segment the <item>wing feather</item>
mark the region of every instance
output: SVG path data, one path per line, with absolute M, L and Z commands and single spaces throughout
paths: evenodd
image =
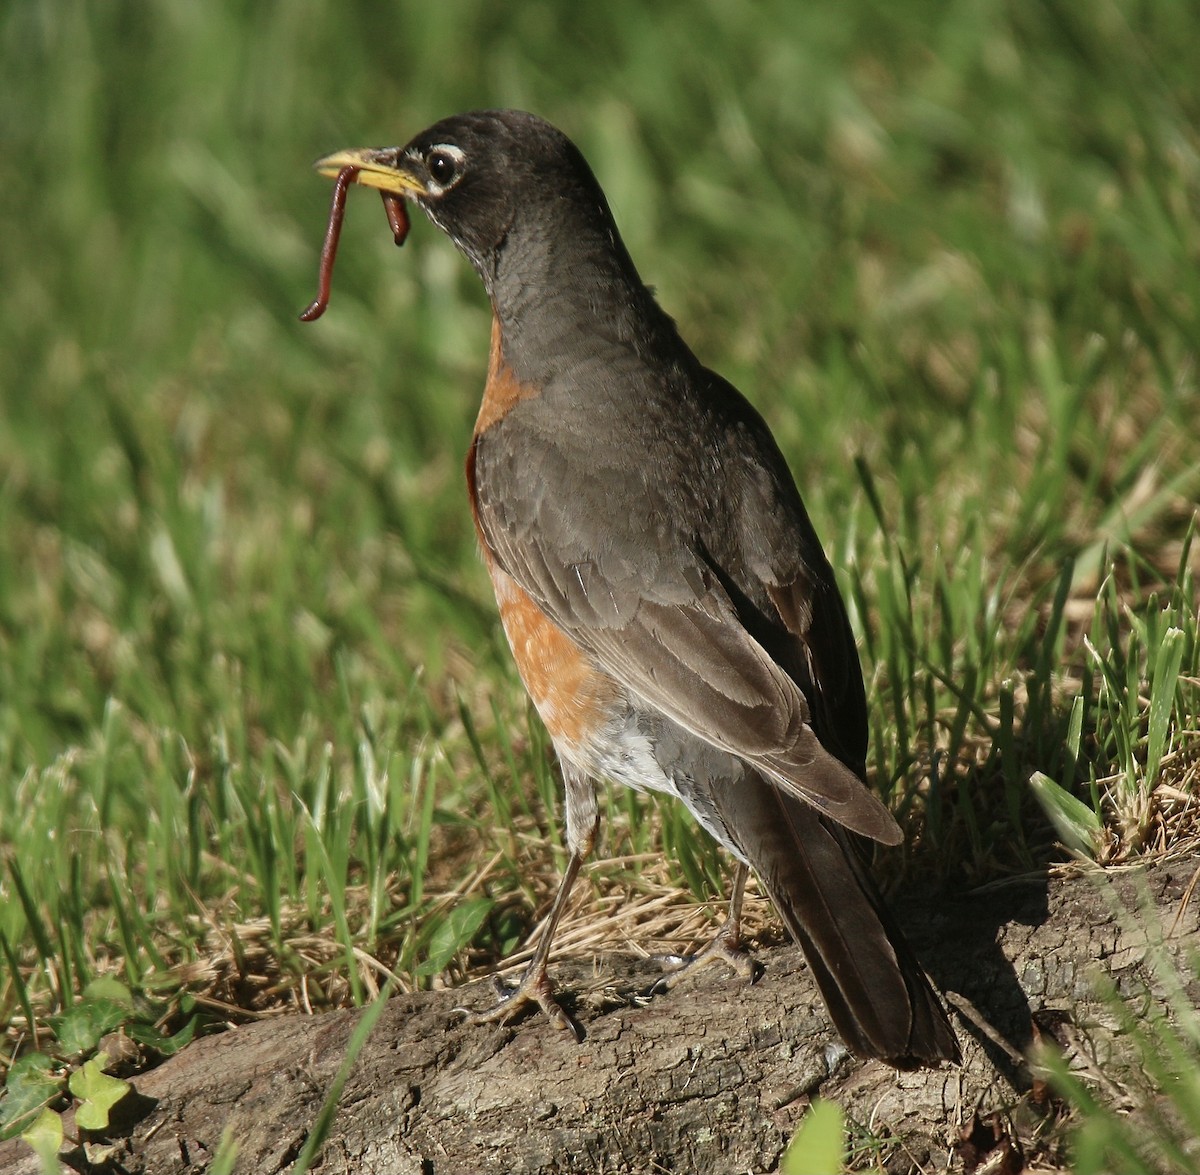
M 672 528 L 672 503 L 655 501 L 645 485 L 638 486 L 600 518 L 575 510 L 568 460 L 553 448 L 555 429 L 542 427 L 534 437 L 514 435 L 520 417 L 540 404 L 530 400 L 476 439 L 470 469 L 480 535 L 496 562 L 610 675 L 652 708 L 708 742 L 753 763 L 782 788 L 851 830 L 887 844 L 898 843 L 902 834 L 888 811 L 862 781 L 861 749 L 839 753 L 838 741 L 865 746 L 865 708 L 852 637 L 830 572 L 789 477 L 783 486 L 765 427 L 735 466 L 753 494 L 752 511 L 773 529 L 750 559 L 721 558 L 721 518 L 705 520 L 714 537 L 708 545 L 696 534 Z M 787 567 L 764 580 L 765 564 L 777 548 Z M 714 487 L 713 501 L 737 501 L 736 487 Z M 844 700 L 849 705 L 849 728 L 837 711 Z M 620 476 L 605 479 L 625 492 Z M 805 568 L 802 553 L 821 563 Z M 822 745 L 829 730 L 834 752 Z M 629 553 L 645 551 L 640 564 Z

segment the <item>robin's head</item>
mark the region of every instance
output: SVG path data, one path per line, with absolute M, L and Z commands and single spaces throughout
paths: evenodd
M 621 258 L 625 256 L 602 191 L 578 148 L 560 131 L 534 115 L 518 110 L 472 112 L 440 120 L 402 147 L 343 150 L 317 162 L 316 168 L 330 177 L 347 167 L 357 168 L 356 182 L 414 201 L 463 250 L 491 290 L 503 253 L 543 254 L 561 243 L 581 252 L 590 244 Z

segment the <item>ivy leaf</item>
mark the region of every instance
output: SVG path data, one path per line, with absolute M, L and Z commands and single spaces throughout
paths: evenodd
M 50 1023 L 57 1036 L 60 1050 L 64 1056 L 75 1056 L 94 1052 L 103 1036 L 125 1023 L 131 1013 L 131 1007 L 107 998 L 84 999 L 63 1013 L 50 1018 Z
M 493 907 L 494 900 L 481 897 L 461 902 L 451 910 L 445 919 L 439 923 L 431 938 L 426 959 L 416 970 L 417 976 L 431 976 L 443 971 L 460 949 L 469 944 Z
M 42 1168 L 46 1171 L 58 1170 L 57 1155 L 63 1143 L 63 1127 L 60 1115 L 47 1107 L 43 1109 L 36 1119 L 21 1135 L 22 1140 L 29 1144 L 38 1156 Z
M 81 1102 L 76 1111 L 76 1124 L 83 1130 L 102 1131 L 108 1127 L 111 1109 L 130 1092 L 131 1087 L 128 1082 L 108 1075 L 103 1071 L 103 1058 L 95 1057 L 73 1072 L 69 1080 L 70 1091 Z
M 10 1069 L 5 1086 L 5 1096 L 0 1106 L 0 1140 L 10 1138 L 21 1133 L 35 1121 L 42 1109 L 62 1093 L 63 1079 L 50 1058 L 40 1053 L 31 1053 L 15 1062 Z

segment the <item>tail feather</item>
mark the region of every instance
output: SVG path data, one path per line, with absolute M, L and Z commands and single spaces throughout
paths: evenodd
M 713 797 L 728 832 L 764 884 L 787 927 L 803 949 L 836 1028 L 856 1054 L 880 1058 L 900 1068 L 960 1059 L 959 1048 L 944 1010 L 870 876 L 849 833 L 807 805 L 783 793 L 760 776 L 748 774 L 728 794 Z

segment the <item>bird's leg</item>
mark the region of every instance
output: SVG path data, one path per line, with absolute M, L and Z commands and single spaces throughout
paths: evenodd
M 748 875 L 748 866 L 739 860 L 734 875 L 726 920 L 709 943 L 695 954 L 681 958 L 676 957 L 663 961 L 672 969 L 652 986 L 651 993 L 656 994 L 669 990 L 683 975 L 717 961 L 725 962 L 739 974 L 754 983 L 762 969 L 741 945 L 741 912 Z
M 506 988 L 497 980 L 501 1000 L 486 1012 L 465 1013 L 470 1024 L 506 1023 L 534 1003 L 539 1006 L 556 1026 L 571 1031 L 578 1042 L 584 1039 L 584 1030 L 555 998 L 547 967 L 553 938 L 580 869 L 594 842 L 599 822 L 599 814 L 594 787 L 587 778 L 576 773 L 563 763 L 566 792 L 567 840 L 571 853 L 538 945 L 518 985 L 514 988 Z
M 555 998 L 547 967 L 553 937 L 583 860 L 583 856 L 573 853 L 569 860 L 537 948 L 516 988 L 506 988 L 497 977 L 493 980 L 501 998 L 494 1007 L 484 1012 L 469 1013 L 466 1021 L 471 1024 L 505 1023 L 535 1002 L 557 1027 L 568 1029 L 580 1042 L 585 1037 L 582 1028 L 562 1007 Z

